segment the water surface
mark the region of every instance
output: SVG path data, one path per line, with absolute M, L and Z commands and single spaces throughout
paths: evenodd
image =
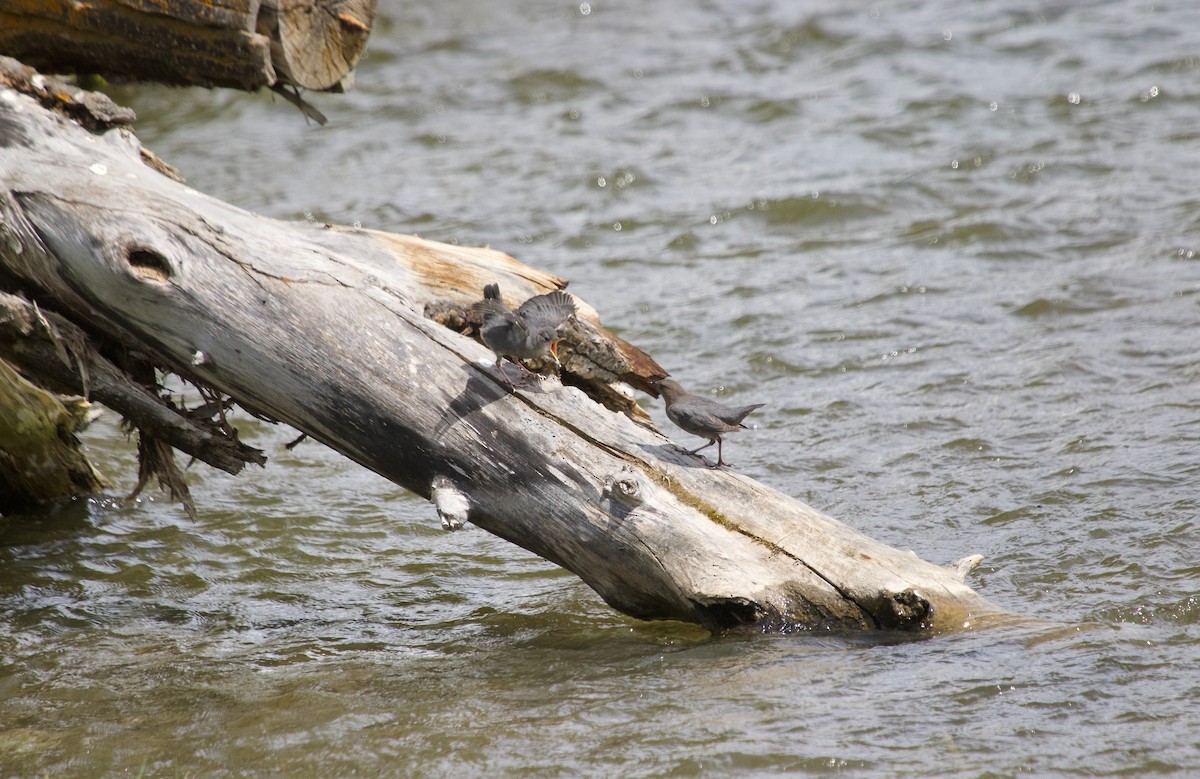
M 1200 258 L 1200 130 L 1200 12 L 1181 3 L 763 2 L 731 4 L 385 2 L 352 94 L 310 97 L 332 120 L 320 129 L 271 97 L 144 86 L 113 90 L 138 112 L 142 140 L 207 193 L 273 217 L 333 221 L 500 249 L 564 277 L 617 331 L 652 354 L 688 387 L 735 403 L 766 402 L 756 429 L 729 439 L 728 454 L 741 470 L 879 539 L 938 563 L 985 554 L 969 583 L 1002 607 L 1059 626 L 974 632 L 932 640 L 811 634 L 710 636 L 685 624 L 636 622 L 613 612 L 575 578 L 477 529 L 443 533 L 432 507 L 312 442 L 286 451 L 294 432 L 241 418 L 244 439 L 267 450 L 270 466 L 232 478 L 198 465 L 190 471 L 200 522 L 152 493 L 134 504 L 91 500 L 0 523 L 0 775 L 498 775 L 1189 776 L 1200 766 L 1200 527 Z M 87 434 L 90 453 L 121 490 L 133 485 L 132 451 L 109 414 Z

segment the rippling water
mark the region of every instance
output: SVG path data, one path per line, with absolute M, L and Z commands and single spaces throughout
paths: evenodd
M 200 522 L 155 496 L 130 505 L 94 500 L 0 523 L 0 775 L 612 775 L 1095 776 L 1190 775 L 1200 763 L 1200 529 L 1196 523 L 1200 482 L 1200 194 L 1200 9 L 1140 2 L 1009 3 L 980 2 L 640 4 L 636 3 L 385 3 L 354 93 L 311 98 L 332 120 L 319 129 L 270 97 L 137 86 L 113 91 L 139 113 L 142 139 L 204 191 L 271 216 L 350 223 L 501 249 L 572 280 L 571 288 L 690 387 L 738 402 L 766 401 L 757 429 L 729 440 L 739 468 L 890 544 L 939 562 L 985 553 L 970 583 L 1001 606 L 1061 627 L 994 630 L 922 642 L 891 637 L 738 635 L 715 638 L 686 625 L 637 623 L 612 612 L 575 578 L 476 529 L 446 535 L 429 506 L 314 443 L 283 449 L 294 433 L 242 419 L 243 437 L 269 450 L 269 468 L 232 479 L 198 465 L 191 474 Z M 132 484 L 132 451 L 107 418 L 87 435 L 95 460 L 125 490 Z

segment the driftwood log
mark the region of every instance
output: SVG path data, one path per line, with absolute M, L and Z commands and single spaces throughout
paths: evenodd
M 528 390 L 511 394 L 482 344 L 425 315 L 447 297 L 462 304 L 478 297 L 482 283 L 496 281 L 514 302 L 561 283 L 495 251 L 455 247 L 393 234 L 264 218 L 201 194 L 148 166 L 136 138 L 125 127 L 89 130 L 22 92 L 0 84 L 0 287 L 68 321 L 99 352 L 181 375 L 207 389 L 220 408 L 225 394 L 249 411 L 286 423 L 433 502 L 446 528 L 471 522 L 577 574 L 614 608 L 639 618 L 687 620 L 717 630 L 747 624 L 781 627 L 923 630 L 951 629 L 1002 613 L 963 582 L 978 556 L 944 567 L 888 547 L 744 475 L 708 469 L 651 427 L 570 384 L 592 385 L 621 377 L 633 385 L 662 372 L 646 355 L 605 335 L 582 300 L 582 331 L 571 336 L 578 364 Z M 216 427 L 209 435 L 237 436 Z

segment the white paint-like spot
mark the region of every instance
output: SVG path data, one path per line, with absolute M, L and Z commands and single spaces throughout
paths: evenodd
M 95 174 L 101 176 L 106 175 L 108 171 L 107 166 L 102 163 L 95 163 L 89 166 L 89 170 Z
M 470 505 L 467 496 L 454 485 L 451 480 L 442 475 L 437 475 L 431 485 L 431 499 L 434 504 L 442 523 L 443 530 L 457 530 L 464 526 L 468 520 L 468 514 Z
M 205 365 L 208 361 L 207 355 L 202 351 L 196 350 L 193 355 L 191 361 L 194 366 L 200 366 Z
M 34 88 L 40 91 L 45 91 L 45 77 L 41 74 L 35 74 L 30 80 L 30 82 Z

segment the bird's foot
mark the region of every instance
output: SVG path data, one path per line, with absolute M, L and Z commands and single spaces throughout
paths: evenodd
M 713 462 L 703 455 L 698 454 L 696 451 L 688 450 L 679 447 L 686 454 L 693 457 L 701 462 L 706 467 L 710 469 L 715 469 L 722 466 L 722 464 Z
M 515 393 L 518 388 L 518 384 L 514 382 L 505 369 L 503 365 L 496 365 L 497 369 L 506 383 L 509 387 L 511 392 Z M 519 386 L 523 387 L 526 386 L 526 381 L 524 377 L 522 377 Z

